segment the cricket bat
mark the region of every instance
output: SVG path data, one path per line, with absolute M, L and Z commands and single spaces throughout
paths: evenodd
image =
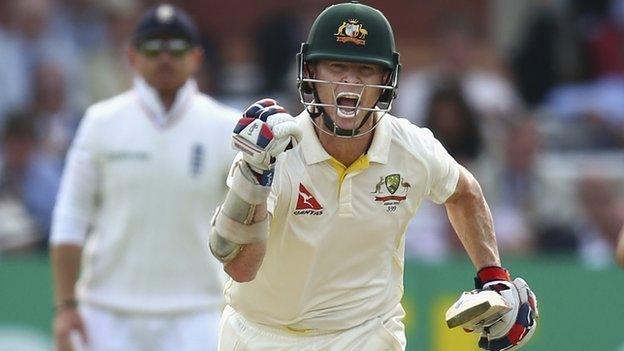
M 496 292 L 491 290 L 475 290 L 464 292 L 460 297 L 446 312 L 446 320 L 448 328 L 454 328 L 460 326 L 464 326 L 468 327 L 477 325 L 480 322 L 494 316 L 500 316 L 512 309 L 506 303 L 502 296 Z

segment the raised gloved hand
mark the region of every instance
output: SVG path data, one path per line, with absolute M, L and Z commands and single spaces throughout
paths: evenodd
M 244 245 L 265 242 L 268 231 L 268 215 L 262 219 L 256 218 L 256 210 L 259 205 L 265 205 L 271 190 L 276 157 L 300 140 L 302 133 L 294 118 L 272 99 L 263 99 L 253 104 L 246 110 L 234 129 L 232 143 L 234 148 L 242 152 L 242 158 L 238 157 L 233 164 L 228 182 L 230 188 L 222 205 L 217 208 L 211 222 L 212 228 L 209 239 L 209 246 L 214 256 L 222 262 L 229 262 L 236 257 Z
M 511 309 L 502 315 L 484 321 L 473 330 L 466 331 L 480 332 L 479 347 L 485 350 L 493 351 L 518 349 L 529 341 L 536 329 L 539 316 L 536 297 L 527 284 L 522 278 L 516 278 L 512 282 L 508 271 L 500 267 L 486 267 L 479 271 L 475 280 L 476 289 L 493 290 L 500 294 Z
M 238 122 L 233 133 L 233 148 L 243 152 L 243 159 L 249 167 L 258 183 L 265 186 L 271 185 L 276 157 L 287 149 L 301 140 L 302 133 L 294 117 L 287 113 L 285 109 L 277 104 L 274 99 L 263 99 L 254 103 L 244 112 L 243 117 Z

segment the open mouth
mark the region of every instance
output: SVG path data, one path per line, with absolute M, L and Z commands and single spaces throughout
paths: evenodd
M 341 92 L 336 97 L 337 109 L 337 113 L 339 117 L 346 118 L 351 118 L 355 117 L 357 110 L 357 106 L 360 98 L 360 94 L 345 92 Z

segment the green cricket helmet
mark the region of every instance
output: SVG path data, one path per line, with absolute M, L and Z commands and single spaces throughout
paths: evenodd
M 297 56 L 298 76 L 297 81 L 301 102 L 311 111 L 318 111 L 311 113 L 313 120 L 322 114 L 324 123 L 329 129 L 334 131 L 334 135 L 350 137 L 367 133 L 373 130 L 382 116 L 389 111 L 396 93 L 400 68 L 398 51 L 396 52 L 393 32 L 390 24 L 384 15 L 377 9 L 354 1 L 333 5 L 327 8 L 317 17 L 312 26 L 307 41 L 301 45 L 301 50 Z M 378 89 L 382 91 L 376 105 L 371 108 L 359 107 L 359 98 L 356 105 L 356 110 L 369 111 L 358 128 L 345 130 L 337 127 L 323 111 L 324 108 L 340 108 L 334 95 L 334 104 L 323 103 L 319 100 L 314 84 L 329 84 L 336 84 L 355 85 L 361 87 L 362 93 L 366 87 Z M 390 72 L 388 79 L 384 84 L 376 85 L 371 85 L 325 81 L 306 76 L 307 72 L 306 65 L 317 60 L 330 60 L 372 64 L 378 65 Z M 381 116 L 375 122 L 373 128 L 364 132 L 359 130 L 373 112 L 382 112 Z

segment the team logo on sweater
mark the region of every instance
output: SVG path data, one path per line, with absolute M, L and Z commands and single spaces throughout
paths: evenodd
M 198 143 L 192 146 L 191 152 L 190 165 L 190 172 L 193 177 L 196 177 L 200 175 L 203 168 L 204 158 L 204 154 L 205 154 L 203 145 Z
M 323 215 L 323 208 L 320 204 L 307 188 L 300 182 L 299 189 L 299 193 L 297 202 L 295 210 L 292 214 L 299 215 Z
M 119 151 L 115 151 L 107 153 L 104 157 L 108 161 L 147 161 L 150 159 L 150 155 L 146 152 L 141 151 L 125 150 L 121 150 Z
M 404 180 L 400 174 L 391 174 L 384 177 L 382 175 L 371 194 L 376 194 L 374 200 L 376 202 L 381 202 L 386 208 L 388 213 L 396 211 L 396 207 L 399 203 L 407 198 L 407 194 L 411 188 L 411 184 Z

